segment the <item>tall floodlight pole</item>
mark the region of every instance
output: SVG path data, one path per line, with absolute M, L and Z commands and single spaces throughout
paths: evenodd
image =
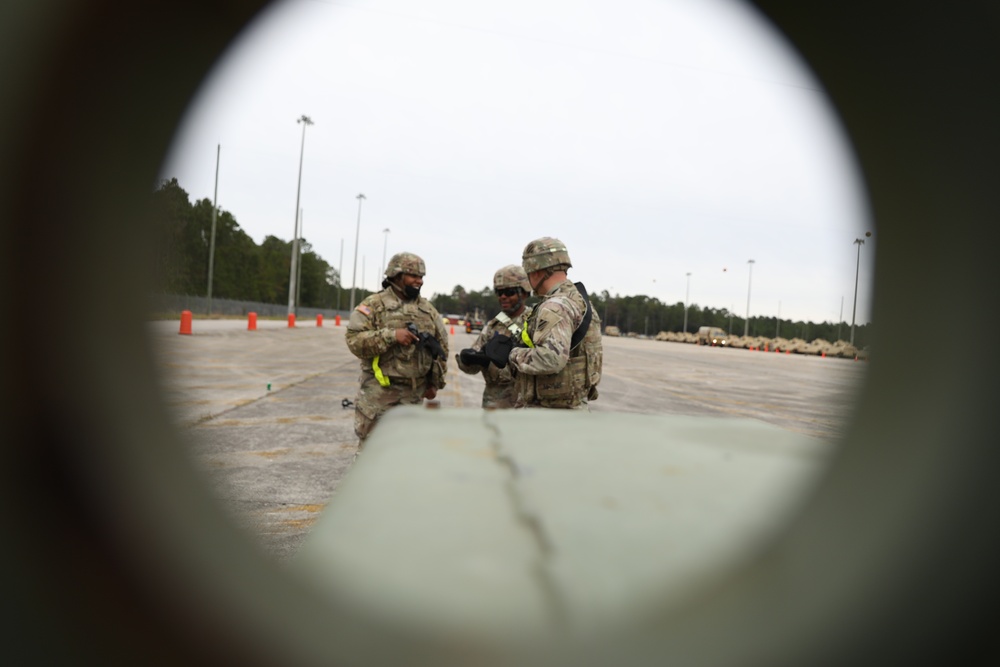
M 688 330 L 688 319 L 689 297 L 689 292 L 691 271 L 686 273 L 687 280 L 685 301 L 684 318 L 683 332 L 686 334 Z
M 362 202 L 366 198 L 364 194 L 358 194 L 356 197 L 359 202 L 356 232 L 356 236 L 353 267 L 352 272 L 352 285 L 349 310 L 353 311 L 355 303 L 355 294 L 357 271 L 358 239 L 360 227 L 361 209 Z
M 838 328 L 837 341 L 841 340 L 841 326 L 843 319 L 843 313 L 844 297 L 842 296 L 840 312 L 840 316 L 838 322 Z
M 387 243 L 388 235 L 390 232 L 390 228 L 386 228 L 382 230 L 385 235 L 383 252 L 383 256 L 381 268 L 379 274 L 384 273 L 386 266 L 386 259 Z
M 852 313 L 852 320 L 850 336 L 850 344 L 854 346 L 855 323 L 857 299 L 858 283 L 860 263 L 860 254 L 861 246 L 865 243 L 864 239 L 858 238 L 853 242 L 858 246 L 857 255 L 856 278 L 854 296 L 854 303 Z M 869 237 L 871 232 L 866 232 Z
M 217 197 L 218 185 L 219 165 L 221 150 L 221 143 L 217 147 L 217 164 L 215 180 L 215 186 L 213 200 L 211 226 L 209 257 L 207 294 L 208 306 L 208 314 L 212 314 L 212 295 L 213 287 L 214 257 L 216 230 L 217 210 Z
M 296 291 L 295 302 L 296 308 L 301 302 L 300 298 L 301 290 L 301 279 L 302 261 L 301 257 L 302 245 L 300 242 L 298 248 L 298 265 L 296 277 Z M 301 239 L 304 222 L 304 210 L 300 209 L 297 237 Z
M 341 310 L 341 292 L 343 280 L 343 274 L 342 270 L 343 266 L 343 254 L 344 240 L 342 237 L 340 247 L 340 253 L 338 269 L 338 279 L 337 302 L 337 310 Z
M 295 214 L 294 235 L 292 249 L 288 303 L 288 315 L 294 314 L 295 310 L 295 305 L 298 251 L 298 231 L 300 207 L 301 181 L 304 152 L 304 147 L 305 131 L 307 126 L 314 123 L 307 115 L 303 115 L 295 122 L 303 124 L 300 154 L 300 160 L 296 201 Z
M 753 259 L 749 259 L 748 262 L 749 268 L 748 289 L 748 293 L 744 337 L 747 337 L 749 333 L 749 314 L 750 302 L 752 279 L 752 267 L 755 262 Z
M 611 299 L 611 295 L 610 291 L 605 291 L 606 296 L 603 323 L 605 327 L 608 325 L 608 307 Z M 613 286 L 609 289 L 614 289 Z

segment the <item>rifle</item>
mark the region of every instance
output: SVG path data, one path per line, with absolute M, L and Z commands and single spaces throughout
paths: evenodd
M 433 360 L 445 359 L 445 352 L 439 341 L 431 334 L 427 332 L 422 332 L 418 330 L 414 323 L 408 322 L 406 325 L 407 330 L 418 337 L 417 347 L 427 349 L 430 353 Z M 432 360 L 431 367 L 426 376 L 427 384 L 431 385 L 433 380 L 435 365 Z
M 427 332 L 422 332 L 418 330 L 414 323 L 408 322 L 406 325 L 407 330 L 418 337 L 417 347 L 427 349 L 435 360 L 444 358 L 445 354 L 444 349 L 436 338 L 431 334 Z

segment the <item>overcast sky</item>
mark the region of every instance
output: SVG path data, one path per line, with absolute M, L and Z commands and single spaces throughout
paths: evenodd
M 591 293 L 645 294 L 669 303 L 688 301 L 745 314 L 749 287 L 751 315 L 822 321 L 851 320 L 858 246 L 853 241 L 874 228 L 852 150 L 821 86 L 778 33 L 748 5 L 727 0 L 508 0 L 502 3 L 471 0 L 288 0 L 272 5 L 231 47 L 193 99 L 160 176 L 175 177 L 193 200 L 214 197 L 217 145 L 221 145 L 217 201 L 258 244 L 268 235 L 292 239 L 304 113 L 315 122 L 306 129 L 301 191 L 304 236 L 330 265 L 343 268 L 344 284 L 377 288 L 384 255 L 409 249 L 427 262 L 424 294 L 488 286 L 497 267 L 518 262 L 528 240 L 555 235 L 567 244 L 574 264 L 569 277 L 585 283 Z M 875 234 L 861 249 L 857 323 L 869 321 Z M 354 261 L 359 192 L 363 194 L 356 271 Z

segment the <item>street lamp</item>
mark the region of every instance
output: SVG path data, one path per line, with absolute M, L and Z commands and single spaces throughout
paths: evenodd
M 216 230 L 217 210 L 217 202 L 219 167 L 219 163 L 221 154 L 221 144 L 217 144 L 217 164 L 215 178 L 215 188 L 213 200 L 209 257 L 208 280 L 208 288 L 207 292 L 208 300 L 208 313 L 212 315 L 212 301 L 213 283 L 214 261 Z
M 688 328 L 688 319 L 689 297 L 689 291 L 691 271 L 686 273 L 687 280 L 685 301 L 684 320 L 683 330 L 686 335 Z
M 353 311 L 355 303 L 355 294 L 357 271 L 358 240 L 359 236 L 362 200 L 366 199 L 365 194 L 358 194 L 356 197 L 359 202 L 358 214 L 356 230 L 356 236 L 353 267 L 352 272 L 352 285 L 349 310 Z
M 343 284 L 343 274 L 342 270 L 343 266 L 343 256 L 344 240 L 342 237 L 340 247 L 340 252 L 338 268 L 338 279 L 337 302 L 337 310 L 341 310 L 341 291 Z
M 752 278 L 752 267 L 756 260 L 750 259 L 748 261 L 749 268 L 748 289 L 748 294 L 746 311 L 746 315 L 744 337 L 747 337 L 749 333 L 749 315 L 750 301 Z
M 295 302 L 296 308 L 301 301 L 300 297 L 301 293 L 301 281 L 302 259 L 301 253 L 302 249 L 302 243 L 298 244 L 297 260 L 298 264 L 296 276 L 296 287 Z M 303 235 L 304 217 L 304 210 L 300 209 L 299 218 L 299 226 L 297 236 L 301 239 Z
M 390 228 L 386 228 L 382 230 L 385 235 L 383 253 L 383 259 L 381 268 L 380 273 L 384 273 L 386 266 L 386 255 L 388 234 L 390 233 Z
M 605 303 L 605 308 L 604 313 L 603 324 L 605 328 L 608 326 L 608 306 L 611 299 L 611 293 L 609 290 L 605 290 L 605 296 L 606 294 Z M 614 290 L 613 286 L 609 289 Z
M 854 297 L 854 303 L 852 313 L 852 320 L 850 338 L 850 343 L 853 347 L 854 343 L 856 309 L 857 301 L 858 283 L 860 263 L 860 254 L 861 246 L 865 243 L 865 239 L 858 238 L 853 242 L 858 246 L 857 253 L 856 279 Z M 871 231 L 866 232 L 866 237 L 871 237 Z
M 300 154 L 300 160 L 297 191 L 295 213 L 295 218 L 290 273 L 288 304 L 288 315 L 294 314 L 295 304 L 297 269 L 299 219 L 302 169 L 303 164 L 305 131 L 307 126 L 315 123 L 306 115 L 303 115 L 295 122 L 303 124 Z

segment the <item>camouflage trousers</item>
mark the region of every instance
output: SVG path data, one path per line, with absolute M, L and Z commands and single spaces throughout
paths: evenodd
M 547 406 L 536 403 L 525 404 L 517 406 L 520 409 L 555 409 L 577 411 L 584 411 L 589 412 L 590 410 L 588 401 L 584 398 L 579 404 L 573 405 Z
M 487 382 L 484 388 L 482 399 L 482 407 L 489 409 L 510 409 L 516 407 L 517 397 L 516 385 L 510 382 L 506 383 L 491 383 Z
M 394 379 L 388 387 L 381 387 L 374 375 L 362 374 L 360 387 L 355 402 L 355 432 L 359 439 L 359 450 L 382 415 L 393 406 L 403 404 L 421 404 L 427 388 L 426 380 L 422 378 L 412 380 Z

